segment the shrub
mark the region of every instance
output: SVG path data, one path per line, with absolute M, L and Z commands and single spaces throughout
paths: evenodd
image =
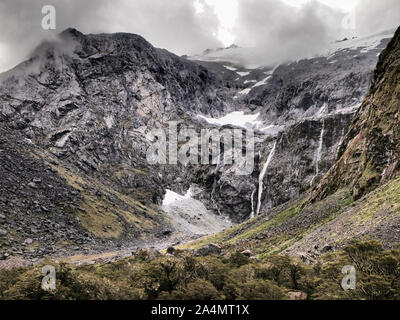
M 245 255 L 238 251 L 237 251 L 233 253 L 232 253 L 228 261 L 234 267 L 240 267 L 249 263 L 250 261 L 249 257 L 245 256 Z
M 253 279 L 240 284 L 238 284 L 238 290 L 239 294 L 238 299 L 241 300 L 282 300 L 286 298 L 283 290 L 277 286 L 277 285 L 270 281 L 261 280 L 257 279 Z
M 217 289 L 208 281 L 201 279 L 197 279 L 197 280 L 193 282 L 188 284 L 184 291 L 184 299 L 187 300 L 215 300 L 220 299 L 220 295 Z
M 161 299 L 230 299 L 258 299 L 265 300 L 286 299 L 285 292 L 292 290 L 303 291 L 312 299 L 400 299 L 400 249 L 386 250 L 377 241 L 350 243 L 344 250 L 325 255 L 320 262 L 310 267 L 295 259 L 283 256 L 275 256 L 267 257 L 264 262 L 252 262 L 240 252 L 233 252 L 229 259 L 214 256 L 198 257 L 182 254 L 172 257 L 163 256 L 152 259 L 134 257 L 111 263 L 77 267 L 48 260 L 37 266 L 8 270 L 0 270 L 0 299 L 20 299 L 43 300 L 49 299 L 64 300 Z M 42 266 L 47 264 L 56 267 L 56 281 L 57 289 L 53 292 L 44 291 L 41 287 L 42 277 Z M 353 265 L 356 269 L 356 290 L 344 291 L 341 287 L 341 282 L 344 276 L 341 272 L 344 265 Z

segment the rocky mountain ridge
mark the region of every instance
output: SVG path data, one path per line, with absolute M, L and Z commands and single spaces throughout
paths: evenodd
M 337 161 L 329 173 L 314 192 L 314 199 L 320 199 L 346 185 L 350 187 L 353 196 L 358 199 L 367 194 L 374 189 L 396 177 L 399 171 L 399 159 L 400 149 L 399 136 L 400 132 L 399 125 L 399 88 L 398 79 L 400 71 L 399 46 L 400 30 L 397 30 L 396 34 L 381 55 L 376 69 L 370 90 L 365 100 L 357 112 L 349 130 L 340 149 Z
M 353 116 L 362 102 L 368 90 L 379 54 L 389 42 L 394 30 L 361 39 L 354 39 L 336 44 L 325 54 L 315 58 L 286 63 L 273 67 L 249 68 L 225 55 L 216 60 L 210 59 L 205 56 L 190 57 L 193 61 L 207 68 L 226 84 L 234 94 L 234 100 L 239 103 L 246 112 L 258 115 L 263 124 L 256 128 L 265 135 L 264 141 L 256 149 L 258 155 L 257 168 L 250 181 L 226 177 L 221 173 L 215 198 L 223 211 L 232 212 L 234 217 L 247 218 L 252 211 L 252 204 L 257 203 L 258 190 L 260 185 L 258 180 L 274 140 L 277 140 L 277 150 L 263 179 L 262 209 L 267 210 L 299 196 L 318 183 L 320 178 L 328 171 L 336 159 L 339 147 L 350 125 Z M 241 186 L 237 192 L 235 185 Z
M 126 34 L 85 36 L 73 28 L 61 33 L 59 42 L 42 44 L 34 53 L 31 59 L 1 75 L 0 104 L 1 125 L 10 141 L 14 131 L 18 141 L 29 145 L 28 158 L 32 158 L 31 152 L 43 162 L 56 161 L 56 173 L 63 181 L 66 195 L 59 195 L 71 204 L 62 213 L 77 218 L 79 228 L 73 231 L 76 236 L 65 247 L 84 247 L 75 241 L 85 234 L 89 234 L 89 238 L 98 239 L 90 247 L 96 247 L 104 241 L 103 247 L 108 249 L 116 245 L 133 245 L 147 242 L 148 238 L 169 237 L 174 228 L 159 208 L 165 193 L 166 180 L 169 174 L 175 177 L 181 175 L 182 169 L 171 166 L 170 170 L 155 170 L 146 162 L 146 151 L 149 145 L 144 131 L 178 118 L 184 118 L 184 114 L 190 110 L 200 111 L 207 103 L 221 107 L 224 103 L 215 93 L 216 80 L 206 69 L 181 59 L 163 50 L 155 49 L 140 36 Z M 13 215 L 19 222 L 5 221 L 4 238 L 15 230 L 17 224 L 24 222 L 24 234 L 37 246 L 51 247 L 54 243 L 29 232 L 30 225 L 36 223 L 43 225 L 42 216 L 30 216 L 28 208 L 22 208 Z M 19 196 L 12 193 L 13 183 L 19 184 L 14 178 L 25 180 L 24 172 L 16 169 L 14 173 L 7 171 L 1 186 L 7 196 L 0 208 L 7 218 L 11 201 L 19 201 Z M 18 150 L 16 145 L 11 144 L 7 150 L 8 157 L 22 155 L 24 151 Z M 25 240 L 17 238 L 11 253 L 20 252 Z M 37 255 L 56 252 L 58 247 L 42 251 L 32 250 Z M 37 205 L 45 207 L 51 212 L 57 209 L 39 201 Z M 45 194 L 51 190 L 38 188 L 30 191 Z M 46 185 L 47 177 L 37 173 L 39 179 Z M 11 248 L 3 247 L 4 253 L 8 255 Z M 70 193 L 81 195 L 74 201 Z M 12 164 L 5 162 L 2 167 L 7 168 Z M 6 157 L 5 161 L 15 161 Z
M 27 216 L 27 201 L 15 213 L 16 220 L 5 224 L 3 237 L 22 227 L 21 238 L 14 238 L 12 254 L 20 254 L 27 238 L 39 248 L 45 243 L 55 248 L 41 251 L 34 248 L 32 256 L 56 252 L 63 234 L 54 234 L 54 242 L 42 235 L 35 237 L 27 226 L 34 222 L 42 226 L 45 222 L 40 214 L 41 206 L 75 224 L 69 229 L 73 236 L 66 248 L 97 248 L 161 242 L 171 243 L 205 235 L 182 231 L 161 209 L 166 190 L 170 189 L 183 195 L 191 187 L 199 190 L 192 196 L 208 210 L 237 222 L 248 219 L 258 205 L 260 213 L 300 196 L 318 182 L 334 162 L 340 144 L 352 119 L 353 106 L 363 99 L 380 46 L 362 52 L 362 48 L 355 49 L 362 57 L 353 60 L 354 50 L 334 53 L 341 63 L 330 63 L 328 58 L 316 58 L 271 68 L 241 71 L 232 66 L 226 69 L 225 63 L 190 61 L 152 46 L 140 36 L 127 34 L 102 35 L 85 35 L 74 29 L 68 29 L 60 35 L 60 41 L 40 45 L 31 59 L 0 76 L 0 122 L 8 140 L 7 148 L 10 158 L 1 158 L 4 168 L 10 168 L 20 152 L 33 166 L 36 159 L 50 168 L 51 176 L 32 177 L 32 181 L 25 181 L 25 170 L 10 169 L 4 173 L 7 178 L 0 187 L 11 191 L 20 180 L 27 185 L 36 181 L 54 180 L 66 192 L 59 195 L 69 204 L 60 211 L 43 200 L 37 200 L 38 217 Z M 232 174 L 231 166 L 151 166 L 145 159 L 149 144 L 145 133 L 154 128 L 166 128 L 169 121 L 178 121 L 178 128 L 233 128 L 238 126 L 212 124 L 198 118 L 202 116 L 215 119 L 236 111 L 259 115 L 260 126 L 256 129 L 256 166 L 251 176 L 239 177 Z M 10 204 L 23 195 L 7 191 L 1 209 L 6 217 L 10 214 Z M 32 193 L 52 193 L 47 187 L 42 190 L 31 188 L 28 197 L 35 197 Z M 169 217 L 184 216 L 178 207 Z M 20 151 L 16 146 L 21 143 L 29 149 Z M 187 219 L 197 220 L 198 216 L 194 215 Z M 12 142 L 14 132 L 17 139 Z
M 192 242 L 182 247 L 193 249 L 212 243 L 220 244 L 226 251 L 243 250 L 262 260 L 275 254 L 296 256 L 307 263 L 315 263 L 328 254 L 341 249 L 355 241 L 377 240 L 387 248 L 395 248 L 400 240 L 400 181 L 398 169 L 398 113 L 400 109 L 399 82 L 400 27 L 385 50 L 380 56 L 369 93 L 352 121 L 350 128 L 339 147 L 338 155 L 332 167 L 311 192 L 273 208 L 258 216 L 221 233 Z

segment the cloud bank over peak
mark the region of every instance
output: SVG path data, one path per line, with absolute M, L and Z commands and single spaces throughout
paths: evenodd
M 252 65 L 269 64 L 311 56 L 327 47 L 332 42 L 344 36 L 367 35 L 398 26 L 400 19 L 400 0 L 358 0 L 354 13 L 356 30 L 343 30 L 342 20 L 348 12 L 323 4 L 326 0 L 303 0 L 294 5 L 295 0 L 119 0 L 112 1 L 102 0 L 53 0 L 51 4 L 55 6 L 57 15 L 57 29 L 53 31 L 46 31 L 41 28 L 42 7 L 49 4 L 47 0 L 0 0 L 0 72 L 7 70 L 27 58 L 32 50 L 41 42 L 55 36 L 68 27 L 73 27 L 84 33 L 103 33 L 126 32 L 140 34 L 156 47 L 164 48 L 179 55 L 200 53 L 209 48 L 212 49 L 222 47 L 221 34 L 227 33 L 227 39 L 234 39 L 235 44 L 252 49 L 245 62 Z
M 41 23 L 43 16 L 41 12 L 42 7 L 49 4 L 47 0 L 0 0 L 0 27 L 2 31 L 0 35 L 0 72 L 10 68 L 27 58 L 32 50 L 41 42 L 54 37 L 68 27 L 73 27 L 84 33 L 103 33 L 126 32 L 139 34 L 144 37 L 155 46 L 167 49 L 178 54 L 189 54 L 201 51 L 205 48 L 221 46 L 222 44 L 217 38 L 219 23 L 218 19 L 211 7 L 205 4 L 202 14 L 195 11 L 194 0 L 117 0 L 113 1 L 99 0 L 53 0 L 52 4 L 56 9 L 57 30 L 42 30 Z
M 248 61 L 249 64 L 272 64 L 288 60 L 311 56 L 327 47 L 329 43 L 335 40 L 342 30 L 341 23 L 345 15 L 342 11 L 331 8 L 316 1 L 311 2 L 299 7 L 291 6 L 281 1 L 271 0 L 247 0 L 240 2 L 239 13 L 235 31 L 237 35 L 236 43 L 241 46 L 254 48 L 253 61 Z
M 400 0 L 359 0 L 359 1 L 355 9 L 355 18 L 356 32 L 360 35 L 368 35 L 400 26 Z

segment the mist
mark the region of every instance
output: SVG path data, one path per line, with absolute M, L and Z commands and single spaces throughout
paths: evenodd
M 114 1 L 98 0 L 73 1 L 65 0 L 55 0 L 50 3 L 56 7 L 56 30 L 42 30 L 41 23 L 43 16 L 41 12 L 42 7 L 50 2 L 46 0 L 0 0 L 0 27 L 2 31 L 0 37 L 0 72 L 9 69 L 29 57 L 31 51 L 43 41 L 52 39 L 68 27 L 73 27 L 84 33 L 103 33 L 126 32 L 139 34 L 144 37 L 155 46 L 167 49 L 177 54 L 190 54 L 204 50 L 204 48 L 222 46 L 216 35 L 219 24 L 217 17 L 211 8 L 205 4 L 204 11 L 197 15 L 193 4 L 194 0 L 175 0 L 171 1 L 159 0 L 118 0 Z
M 48 0 L 0 0 L 0 72 L 8 69 L 28 58 L 33 49 L 43 41 L 53 38 L 68 27 L 73 27 L 84 33 L 102 33 L 125 32 L 140 34 L 156 47 L 164 48 L 179 55 L 187 54 L 191 55 L 203 52 L 206 48 L 216 48 L 224 46 L 218 36 L 220 30 L 224 28 L 212 4 L 220 0 L 117 0 L 113 1 L 101 0 L 54 0 L 50 3 L 55 6 L 57 15 L 57 30 L 43 30 L 41 26 L 42 15 L 41 10 L 43 6 L 49 4 Z M 356 30 L 344 30 L 343 19 L 348 13 L 336 8 L 332 8 L 317 1 L 311 1 L 299 7 L 292 6 L 281 0 L 238 0 L 237 17 L 230 34 L 238 46 L 249 48 L 244 63 L 255 65 L 273 65 L 284 61 L 310 57 L 324 50 L 333 42 L 346 36 L 359 36 L 371 34 L 398 26 L 400 19 L 400 0 L 359 0 L 354 12 Z M 201 13 L 195 9 L 195 3 L 200 1 L 202 5 Z
M 236 41 L 239 46 L 247 47 L 251 47 L 254 52 L 251 56 L 251 61 L 246 61 L 247 64 L 258 64 L 271 65 L 289 60 L 310 57 L 323 50 L 333 41 L 342 35 L 342 26 L 341 22 L 345 15 L 342 11 L 333 9 L 316 1 L 311 2 L 300 8 L 294 7 L 286 4 L 281 1 L 271 0 L 241 0 L 239 4 L 239 13 L 235 31 L 237 35 Z
M 400 0 L 360 0 L 355 9 L 356 25 L 356 30 L 359 35 L 368 35 L 393 28 L 399 27 L 400 23 Z

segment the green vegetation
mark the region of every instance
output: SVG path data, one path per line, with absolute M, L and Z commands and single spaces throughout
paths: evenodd
M 147 234 L 159 229 L 160 225 L 165 224 L 164 218 L 160 213 L 159 209 L 156 205 L 148 204 L 143 200 L 151 198 L 150 192 L 138 187 L 134 190 L 125 189 L 123 193 L 107 183 L 106 180 L 101 181 L 97 178 L 89 176 L 72 168 L 50 154 L 38 149 L 29 153 L 33 158 L 43 160 L 71 187 L 80 193 L 80 198 L 75 204 L 63 209 L 71 215 L 77 217 L 83 228 L 96 237 L 106 239 L 118 239 L 123 237 L 127 232 L 127 230 L 138 232 L 144 238 Z M 113 173 L 113 179 L 124 179 L 126 175 L 135 174 L 144 176 L 148 173 L 142 170 L 121 165 L 113 168 L 109 166 L 103 169 Z
M 237 236 L 230 240 L 230 242 L 234 242 L 240 239 L 245 239 L 252 238 L 259 234 L 259 233 L 263 231 L 279 225 L 290 219 L 296 215 L 301 211 L 301 204 L 296 204 L 295 206 L 291 207 L 288 209 L 283 211 L 276 216 L 262 224 L 243 233 Z
M 65 179 L 66 183 L 81 193 L 82 199 L 79 204 L 79 208 L 70 209 L 70 214 L 78 217 L 81 224 L 87 231 L 100 238 L 116 239 L 121 237 L 124 234 L 126 225 L 131 226 L 140 231 L 151 231 L 158 227 L 156 222 L 160 215 L 154 210 L 144 205 L 140 202 L 130 196 L 123 194 L 93 178 L 87 176 L 75 174 L 72 170 L 62 166 L 51 165 L 57 172 L 59 176 Z
M 274 209 L 253 219 L 217 234 L 185 244 L 181 248 L 196 249 L 204 245 L 212 243 L 218 244 L 227 251 L 241 250 L 241 251 L 249 249 L 259 259 L 263 260 L 274 254 L 279 254 L 295 245 L 301 245 L 301 251 L 313 250 L 314 245 L 313 239 L 318 242 L 320 231 L 324 236 L 325 241 L 335 246 L 342 246 L 347 244 L 353 239 L 377 239 L 377 234 L 388 245 L 398 241 L 391 228 L 397 224 L 400 212 L 400 178 L 396 178 L 375 190 L 361 199 L 354 201 L 348 189 L 343 189 L 330 196 L 318 202 L 310 203 L 306 199 L 302 199 L 289 205 Z M 316 243 L 321 247 L 326 243 Z
M 353 243 L 341 251 L 324 256 L 321 261 L 313 265 L 307 265 L 296 259 L 285 256 L 273 255 L 262 262 L 253 260 L 238 251 L 226 257 L 216 256 L 196 257 L 187 251 L 177 251 L 172 255 L 156 254 L 143 250 L 131 257 L 114 263 L 78 266 L 51 261 L 45 261 L 39 266 L 0 271 L 0 299 L 76 299 L 81 300 L 102 299 L 197 299 L 204 300 L 243 299 L 260 299 L 264 300 L 289 299 L 295 292 L 302 293 L 302 298 L 315 299 L 400 299 L 400 249 L 384 250 L 380 243 L 372 241 Z M 52 265 L 56 268 L 57 288 L 52 292 L 41 290 L 42 275 L 41 270 L 43 265 Z M 345 265 L 353 265 L 356 270 L 356 290 L 345 291 L 340 287 L 344 275 L 340 272 Z
M 326 257 L 327 262 L 321 269 L 319 273 L 320 278 L 316 280 L 316 292 L 312 295 L 316 299 L 349 299 L 388 300 L 386 299 L 396 300 L 400 299 L 400 249 L 388 250 L 384 250 L 379 242 L 375 241 L 353 243 L 348 246 L 341 252 L 332 254 Z M 355 267 L 356 271 L 356 290 L 343 291 L 340 285 L 343 275 L 336 272 L 345 265 L 351 265 Z
M 271 255 L 280 253 L 319 227 L 331 221 L 341 214 L 348 207 L 353 204 L 353 200 L 348 190 L 344 189 L 324 200 L 307 206 L 307 199 L 302 199 L 292 203 L 273 210 L 220 233 L 186 244 L 179 248 L 197 249 L 202 246 L 212 243 L 217 243 L 227 250 L 244 250 L 249 249 L 262 260 Z
M 360 206 L 357 210 L 357 214 L 354 218 L 357 224 L 367 223 L 373 221 L 376 223 L 379 222 L 379 219 L 374 219 L 379 211 L 384 210 L 387 217 L 391 215 L 399 212 L 400 208 L 400 178 L 397 178 L 389 183 L 377 189 L 360 202 Z

